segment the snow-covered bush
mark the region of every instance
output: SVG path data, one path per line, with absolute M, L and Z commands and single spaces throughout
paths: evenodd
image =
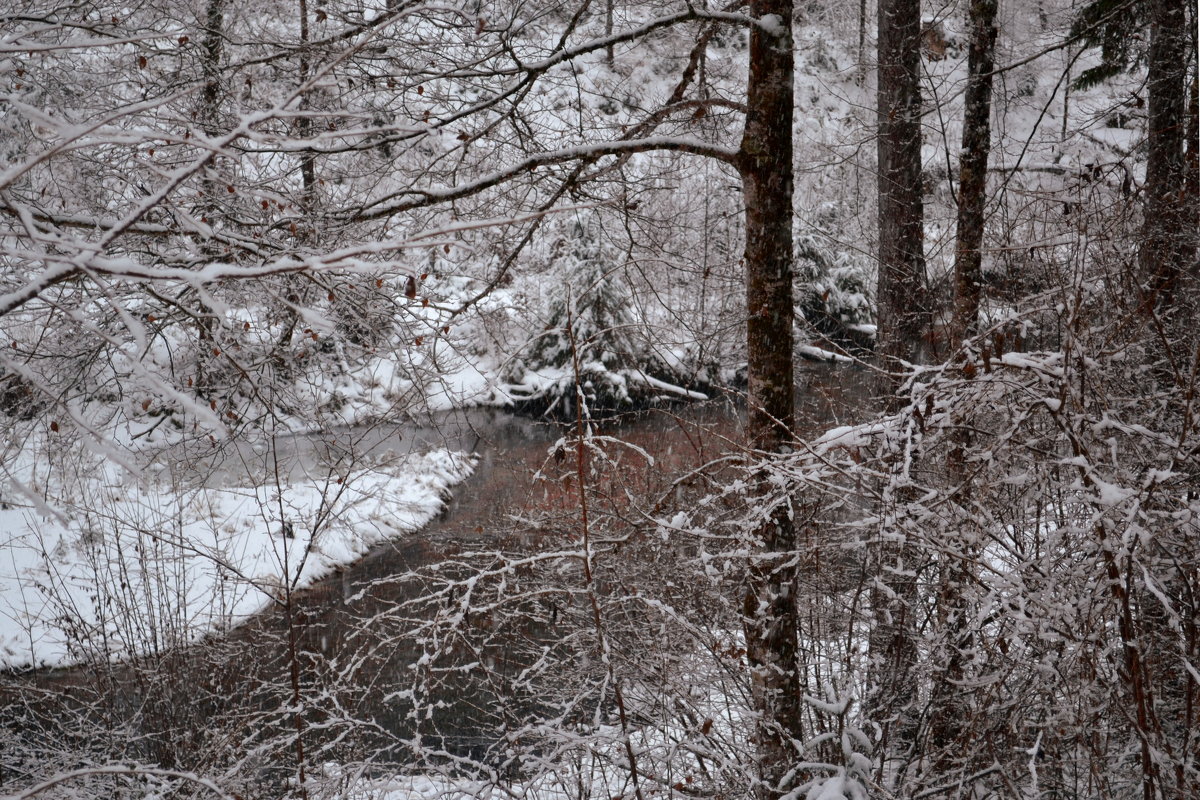
M 960 782 L 971 797 L 1072 796 L 1131 797 L 1150 784 L 1156 797 L 1191 796 L 1195 791 L 1196 611 L 1200 588 L 1200 481 L 1194 413 L 1197 335 L 1189 320 L 1200 292 L 1193 282 L 1171 307 L 1149 310 L 1117 281 L 1119 268 L 1081 258 L 1060 268 L 1077 270 L 1076 279 L 1021 304 L 1017 322 L 1055 317 L 1061 325 L 1055 348 L 1026 353 L 1005 331 L 1013 321 L 1000 322 L 969 340 L 966 358 L 917 371 L 905 388 L 900 412 L 829 430 L 788 455 L 750 466 L 744 479 L 696 504 L 696 513 L 677 527 L 703 529 L 711 541 L 748 535 L 757 520 L 782 505 L 804 528 L 794 556 L 806 566 L 800 591 L 814 611 L 805 631 L 808 665 L 863 702 L 848 721 L 872 735 L 877 771 L 890 795 L 915 796 Z M 766 499 L 754 494 L 763 470 L 774 489 Z

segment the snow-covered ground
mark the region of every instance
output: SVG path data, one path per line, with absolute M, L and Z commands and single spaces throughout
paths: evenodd
M 109 658 L 162 651 L 239 623 L 292 590 L 307 586 L 336 568 L 354 561 L 383 539 L 421 528 L 443 508 L 448 489 L 469 475 L 475 460 L 467 454 L 435 450 L 293 484 L 188 489 L 112 475 L 87 481 L 70 504 L 0 509 L 0 667 L 61 665 L 95 657 Z

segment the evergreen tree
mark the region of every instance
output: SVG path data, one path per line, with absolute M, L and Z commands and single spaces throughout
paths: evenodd
M 644 339 L 633 307 L 631 289 L 620 274 L 619 255 L 605 239 L 599 215 L 594 212 L 575 220 L 562 261 L 562 282 L 553 290 L 547 325 L 527 346 L 528 354 L 520 365 L 516 393 L 521 405 L 553 415 L 574 416 L 578 385 L 588 413 L 608 413 L 695 394 L 673 384 L 674 372 Z
M 1146 58 L 1144 39 L 1140 35 L 1148 23 L 1149 4 L 1124 0 L 1091 0 L 1079 11 L 1071 30 L 1071 36 L 1079 38 L 1085 48 L 1100 48 L 1100 62 L 1083 71 L 1073 84 L 1076 89 L 1085 89 L 1097 85 L 1134 67 Z

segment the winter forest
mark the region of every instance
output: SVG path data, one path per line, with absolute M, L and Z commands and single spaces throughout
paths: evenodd
M 0 798 L 303 800 L 1194 800 L 1200 792 L 1200 145 L 1196 3 L 1185 0 L 265 0 L 4 0 L 0 23 Z

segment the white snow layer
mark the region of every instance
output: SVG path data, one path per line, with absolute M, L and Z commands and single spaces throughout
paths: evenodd
M 199 488 L 186 491 L 150 485 L 93 486 L 89 501 L 57 518 L 29 509 L 4 508 L 0 514 L 0 667 L 65 665 L 94 657 L 111 658 L 159 652 L 235 625 L 282 597 L 285 591 L 302 588 L 339 567 L 355 561 L 381 540 L 422 527 L 442 509 L 447 489 L 467 477 L 475 464 L 472 455 L 437 450 L 338 477 L 292 484 L 239 488 Z

